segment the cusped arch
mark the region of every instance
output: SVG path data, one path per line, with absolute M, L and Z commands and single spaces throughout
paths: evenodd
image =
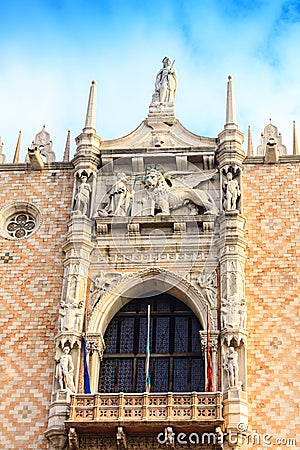
M 123 277 L 116 285 L 103 296 L 93 311 L 88 322 L 87 333 L 99 333 L 103 335 L 109 323 L 119 310 L 134 298 L 143 298 L 165 292 L 175 297 L 187 305 L 195 315 L 203 327 L 203 329 L 207 329 L 207 312 L 208 306 L 201 294 L 190 282 L 178 274 L 159 268 L 154 268 L 138 271 L 131 275 Z

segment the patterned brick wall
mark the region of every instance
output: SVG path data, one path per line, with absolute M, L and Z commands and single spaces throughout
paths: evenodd
M 61 248 L 64 241 L 71 202 L 73 177 L 70 169 L 34 171 L 0 171 L 0 207 L 15 200 L 28 201 L 38 206 L 44 216 L 41 228 L 29 238 L 17 241 L 0 239 L 0 271 L 1 281 L 5 275 L 8 282 L 1 285 L 1 335 L 2 385 L 0 403 L 0 441 L 4 449 L 46 449 L 48 444 L 43 434 L 47 427 L 47 418 L 53 378 L 54 337 L 57 331 L 58 306 L 61 290 L 63 254 Z M 300 308 L 299 275 L 300 238 L 299 223 L 300 163 L 281 164 L 272 165 L 246 164 L 244 168 L 244 213 L 247 218 L 248 256 L 246 267 L 246 290 L 248 305 L 248 384 L 251 424 L 253 429 L 261 435 L 268 433 L 277 438 L 297 438 L 297 449 L 300 445 L 299 426 L 300 404 L 300 351 L 299 312 Z M 269 448 L 264 445 L 255 445 L 257 449 Z M 272 448 L 287 448 L 284 444 Z
M 0 172 L 0 207 L 14 201 L 28 201 L 36 205 L 42 212 L 43 221 L 40 229 L 29 238 L 15 241 L 0 239 L 0 271 L 1 281 L 5 275 L 7 281 L 1 285 L 1 369 L 0 428 L 1 448 L 22 450 L 29 449 L 47 449 L 47 442 L 43 435 L 47 427 L 48 412 L 53 378 L 54 337 L 57 331 L 58 306 L 61 292 L 62 268 L 63 254 L 61 248 L 67 229 L 68 214 L 70 209 L 73 185 L 72 170 L 45 170 L 38 172 L 24 170 L 16 171 Z
M 247 218 L 247 232 L 249 243 L 246 270 L 246 293 L 248 304 L 248 386 L 251 424 L 254 430 L 261 435 L 267 433 L 272 434 L 272 448 L 300 448 L 299 422 L 300 412 L 300 290 L 299 286 L 300 274 L 300 226 L 300 163 L 282 163 L 280 164 L 247 164 L 244 168 L 244 213 Z M 287 447 L 283 440 L 283 445 L 276 445 L 276 439 L 298 438 L 296 447 Z M 261 449 L 269 447 L 261 444 L 253 447 Z

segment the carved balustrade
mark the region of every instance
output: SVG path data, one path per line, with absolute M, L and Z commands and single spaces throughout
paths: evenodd
M 127 425 L 137 423 L 141 426 L 141 422 L 160 425 L 164 423 L 174 426 L 188 424 L 192 422 L 199 425 L 215 425 L 223 422 L 221 409 L 222 393 L 203 393 L 193 392 L 191 393 L 129 393 L 106 394 L 108 393 L 89 395 L 79 394 L 71 396 L 70 414 L 66 425 L 80 427 L 87 424 L 94 426 L 98 423 L 110 425 Z

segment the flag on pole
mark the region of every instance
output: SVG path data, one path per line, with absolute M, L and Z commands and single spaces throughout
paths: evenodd
M 145 367 L 146 385 L 146 392 L 150 392 L 151 383 L 150 376 L 150 305 L 148 305 L 147 324 L 147 331 L 146 350 L 146 358 Z
M 91 393 L 90 384 L 89 372 L 88 370 L 87 357 L 86 340 L 84 336 L 83 339 L 83 345 L 84 363 L 84 392 L 85 394 L 89 394 Z
M 208 310 L 207 308 L 207 349 L 206 347 L 207 355 L 207 377 L 206 388 L 206 392 L 212 392 L 213 390 L 212 370 L 212 365 L 211 350 L 210 331 L 210 326 Z

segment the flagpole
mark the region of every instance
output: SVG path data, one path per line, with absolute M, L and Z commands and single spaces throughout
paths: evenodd
M 150 304 L 148 305 L 147 316 L 147 331 L 146 350 L 146 358 L 145 367 L 146 385 L 146 392 L 149 393 L 150 391 L 151 384 L 150 375 Z
M 209 311 L 207 305 L 207 349 L 206 347 L 207 352 L 206 357 L 207 355 L 207 373 L 206 392 L 212 392 L 213 390 L 212 370 L 211 350 L 210 333 Z

